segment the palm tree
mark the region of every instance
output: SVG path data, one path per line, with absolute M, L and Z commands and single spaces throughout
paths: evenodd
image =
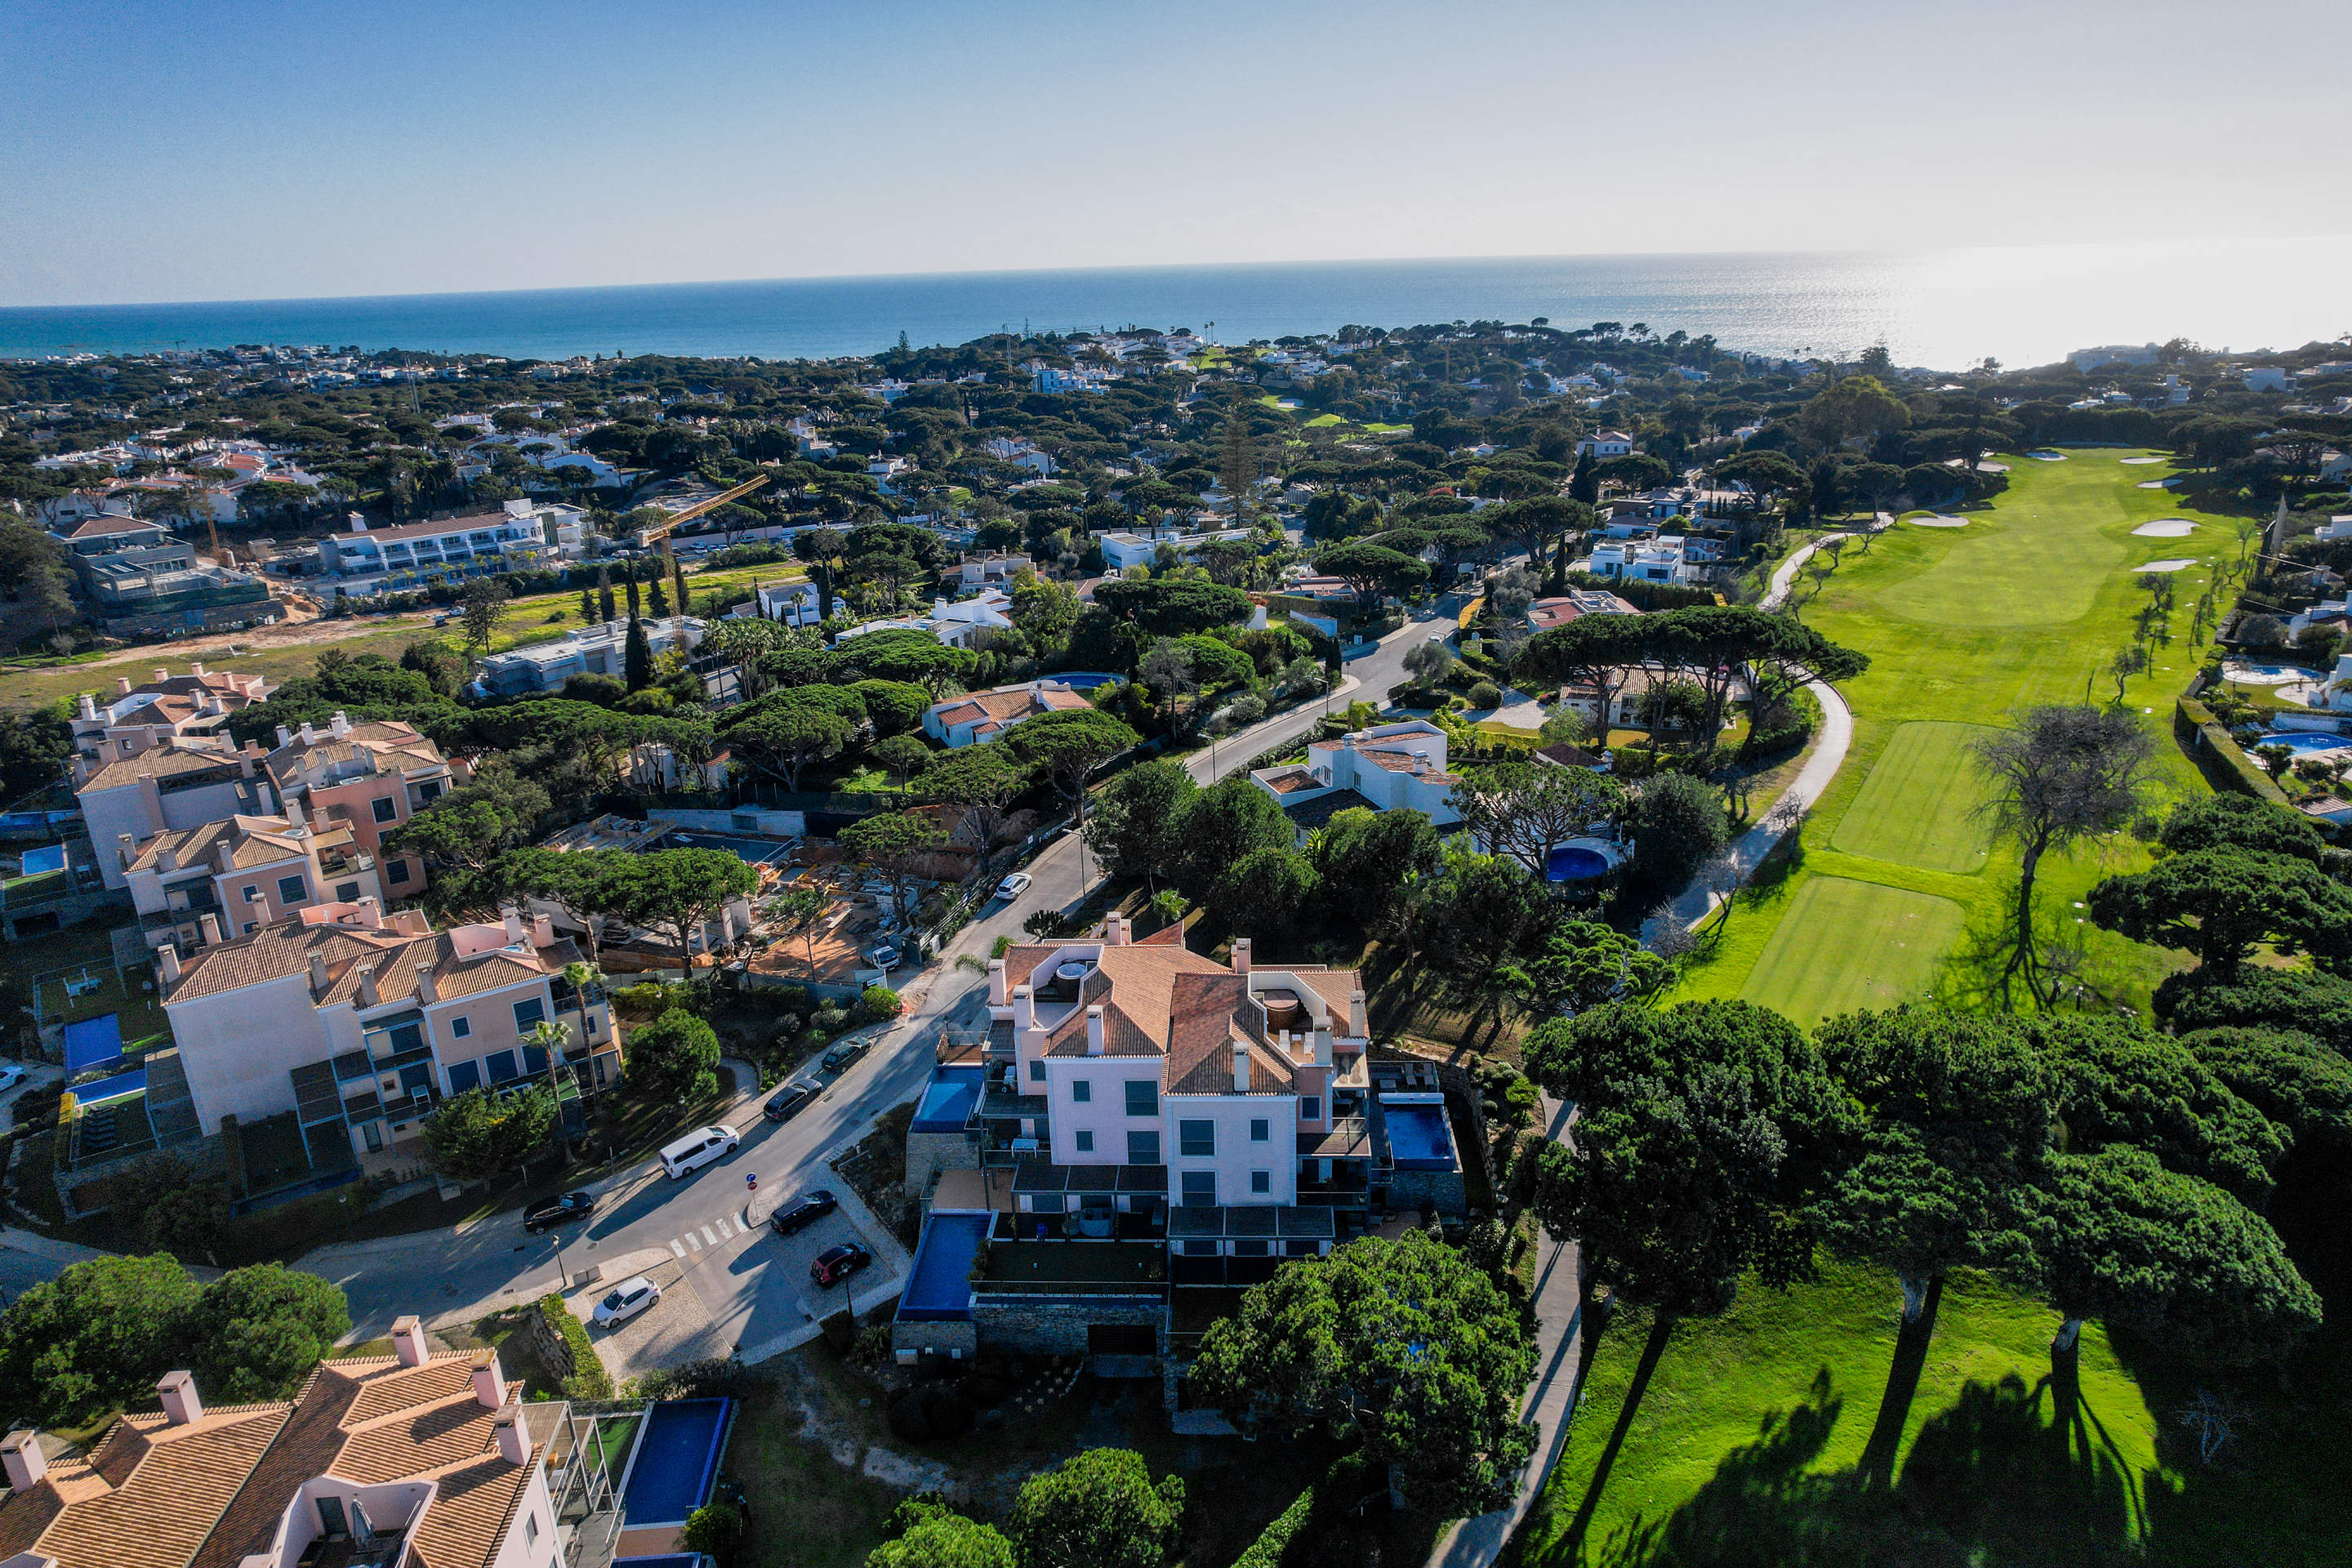
M 569 1152 L 558 1073 L 567 1038 L 562 1026 L 551 1020 L 541 1020 L 523 1036 L 521 1043 L 528 1048 L 536 1048 L 544 1052 L 547 1058 L 551 1094 L 554 1097 L 556 1137 L 560 1160 L 568 1163 Z M 567 965 L 566 973 L 568 979 L 572 969 L 586 970 L 586 964 Z M 584 1001 L 583 1006 L 583 1028 L 584 1040 Z

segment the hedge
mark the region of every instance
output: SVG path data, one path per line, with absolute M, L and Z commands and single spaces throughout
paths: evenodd
M 1268 1525 L 1254 1543 L 1235 1562 L 1233 1568 L 1279 1568 L 1291 1542 L 1307 1526 L 1313 1513 L 1317 1493 L 1311 1489 L 1302 1494 Z
M 2291 804 L 2273 778 L 2246 754 L 2204 703 L 2184 695 L 2177 700 L 2174 731 L 2178 739 L 2214 788 L 2249 795 L 2282 806 Z
M 570 1399 L 600 1400 L 614 1398 L 614 1385 L 584 1328 L 558 1294 L 551 1293 L 538 1300 L 537 1306 L 548 1329 L 562 1340 L 573 1360 L 572 1373 L 563 1379 L 564 1394 Z
M 1342 1519 L 1372 1490 L 1369 1476 L 1370 1466 L 1360 1453 L 1350 1453 L 1335 1461 L 1323 1477 L 1277 1516 L 1234 1563 L 1233 1568 L 1282 1568 L 1293 1545 L 1318 1518 L 1328 1525 Z

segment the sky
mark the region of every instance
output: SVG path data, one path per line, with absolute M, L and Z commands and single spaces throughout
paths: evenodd
M 1028 3 L 670 4 L 0 0 L 0 306 L 250 299 L 1013 268 L 1388 258 L 1877 248 L 2339 233 L 2352 154 L 2342 123 L 2352 5 L 2335 0 L 2179 3 L 1659 0 L 1614 4 Z

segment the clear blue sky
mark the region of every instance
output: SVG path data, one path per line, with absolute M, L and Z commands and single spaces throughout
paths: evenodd
M 2156 3 L 1675 0 L 1613 4 L 1086 3 L 603 4 L 0 0 L 0 305 L 253 298 L 888 272 L 1371 257 L 1845 248 L 2327 232 L 2339 228 L 2352 153 L 2343 122 L 2352 8 L 2341 0 Z

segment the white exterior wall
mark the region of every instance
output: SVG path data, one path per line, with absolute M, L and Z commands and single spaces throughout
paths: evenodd
M 1119 1164 L 1127 1163 L 1126 1133 L 1130 1131 L 1160 1131 L 1162 1134 L 1162 1161 L 1172 1152 L 1172 1134 L 1164 1124 L 1165 1098 L 1160 1094 L 1163 1060 L 1157 1058 L 1108 1056 L 1084 1058 L 1045 1058 L 1052 1142 L 1051 1157 L 1056 1164 Z M 1154 1085 L 1155 1100 L 1164 1113 L 1147 1118 L 1129 1118 L 1126 1113 L 1126 1079 L 1145 1079 Z M 1090 1083 L 1091 1099 L 1084 1103 L 1075 1100 L 1072 1084 L 1081 1079 Z M 1095 1135 L 1092 1152 L 1079 1152 L 1076 1134 L 1083 1130 Z M 1035 1092 L 1037 1086 L 1023 1083 L 1023 1092 Z
M 1250 1094 L 1168 1097 L 1163 1103 L 1163 1156 L 1169 1169 L 1169 1201 L 1171 1206 L 1183 1203 L 1182 1172 L 1213 1172 L 1217 1177 L 1217 1201 L 1222 1205 L 1295 1205 L 1297 1198 L 1297 1098 L 1292 1094 Z M 1189 1120 L 1210 1120 L 1216 1125 L 1213 1156 L 1187 1156 L 1181 1153 L 1180 1122 Z M 1269 1171 L 1271 1193 L 1252 1192 L 1251 1172 Z M 1250 1140 L 1251 1122 L 1255 1119 L 1267 1122 L 1268 1139 L 1261 1142 Z
M 348 1027 L 349 1041 L 331 1043 L 329 1026 L 313 1005 L 307 974 L 299 974 L 183 1003 L 166 1003 L 166 1009 L 203 1133 L 218 1133 L 222 1116 L 234 1113 L 244 1124 L 295 1108 L 289 1068 L 361 1045 L 356 1026 Z M 338 1009 L 347 1023 L 352 1018 L 348 1009 Z
M 544 1455 L 533 1456 L 533 1473 L 496 1554 L 490 1560 L 490 1568 L 555 1568 L 560 1560 L 552 1503 L 547 1484 Z

